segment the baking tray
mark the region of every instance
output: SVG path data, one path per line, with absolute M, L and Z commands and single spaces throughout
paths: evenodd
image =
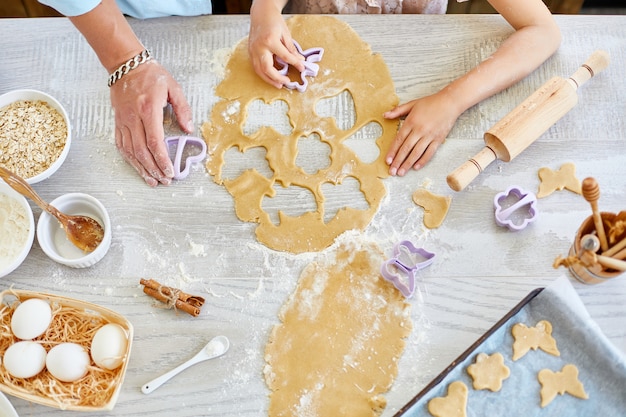
M 532 291 L 396 413 L 394 417 L 432 416 L 426 407 L 431 398 L 446 396 L 449 384 L 460 379 L 468 388 L 467 417 L 500 415 L 529 417 L 536 416 L 550 416 L 587 417 L 593 415 L 623 417 L 626 406 L 626 362 L 623 353 L 612 345 L 589 316 L 578 296 L 568 280 L 563 279 L 547 288 L 538 288 Z M 511 327 L 519 321 L 533 327 L 542 319 L 550 321 L 554 327 L 552 335 L 556 340 L 560 355 L 556 357 L 539 350 L 531 351 L 516 361 L 512 360 L 512 342 Z M 541 408 L 540 385 L 536 376 L 539 370 L 546 368 L 560 372 L 563 366 L 570 363 L 576 365 L 580 372 L 579 377 L 590 399 L 583 400 L 567 394 L 559 395 L 547 406 Z M 466 367 L 475 362 L 475 356 L 482 352 L 489 354 L 500 352 L 511 372 L 510 378 L 504 379 L 501 391 L 473 390 L 471 377 L 467 373 Z

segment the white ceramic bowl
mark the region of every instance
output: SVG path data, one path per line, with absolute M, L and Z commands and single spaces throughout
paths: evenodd
M 42 212 L 37 225 L 37 238 L 40 246 L 47 256 L 57 262 L 73 268 L 84 268 L 92 266 L 103 258 L 110 247 L 112 234 L 111 223 L 108 213 L 100 201 L 87 194 L 79 193 L 69 193 L 61 196 L 49 203 L 60 211 L 70 215 L 86 215 L 95 219 L 104 228 L 104 235 L 103 240 L 93 252 L 87 253 L 76 247 L 67 237 L 58 220 L 46 212 Z
M 0 178 L 0 194 L 8 196 L 9 198 L 18 202 L 26 214 L 28 223 L 28 229 L 25 233 L 25 240 L 23 237 L 17 244 L 21 247 L 5 247 L 8 245 L 16 244 L 13 236 L 14 230 L 7 231 L 3 229 L 14 226 L 5 223 L 8 211 L 4 204 L 0 204 L 0 277 L 6 276 L 13 271 L 24 261 L 30 250 L 34 239 L 35 229 L 35 224 L 32 210 L 27 201 L 23 196 L 14 190 Z M 9 240 L 5 236 L 11 236 Z M 0 201 L 4 201 L 4 198 Z
M 31 177 L 24 178 L 30 185 L 44 180 L 50 177 L 53 173 L 57 171 L 63 163 L 68 155 L 71 144 L 71 128 L 69 119 L 65 108 L 53 97 L 46 93 L 36 90 L 26 89 L 14 90 L 0 96 L 0 109 L 12 103 L 23 100 L 32 101 L 40 100 L 45 102 L 60 113 L 64 118 L 67 128 L 67 136 L 64 148 L 57 159 L 51 163 L 47 169 L 40 173 Z

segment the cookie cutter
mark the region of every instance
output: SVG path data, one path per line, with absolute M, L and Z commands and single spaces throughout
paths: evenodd
M 527 225 L 535 220 L 537 216 L 537 198 L 535 194 L 514 186 L 510 186 L 506 191 L 498 193 L 494 198 L 495 216 L 495 221 L 499 226 L 506 227 L 513 231 L 518 231 L 524 229 Z M 510 196 L 518 200 L 504 209 L 502 205 L 503 201 L 509 199 Z M 524 217 L 520 217 L 519 214 L 514 215 L 515 212 L 521 213 L 527 205 Z
M 176 151 L 173 158 L 174 174 L 174 179 L 183 179 L 187 177 L 190 171 L 191 166 L 195 163 L 200 162 L 206 157 L 207 147 L 204 140 L 196 137 L 180 135 L 182 136 L 171 136 L 165 138 L 165 143 L 169 151 L 172 146 L 176 146 Z M 190 147 L 200 147 L 200 152 L 196 154 L 190 154 L 189 149 L 185 152 L 186 148 Z
M 291 81 L 285 84 L 285 87 L 289 89 L 295 89 L 301 92 L 307 91 L 308 83 L 307 76 L 317 76 L 319 69 L 317 62 L 321 61 L 324 51 L 324 49 L 320 47 L 315 47 L 303 50 L 297 41 L 293 40 L 294 45 L 300 54 L 305 58 L 304 62 L 304 70 L 300 72 L 300 76 L 302 83 L 298 83 L 297 81 Z M 277 57 L 276 61 L 280 66 L 278 72 L 282 75 L 288 75 L 289 65 L 285 61 Z
M 411 242 L 406 240 L 398 243 L 394 246 L 393 257 L 384 262 L 381 267 L 381 273 L 384 278 L 395 286 L 406 298 L 410 298 L 413 294 L 415 290 L 416 273 L 430 265 L 434 260 L 435 254 L 420 248 L 415 247 Z

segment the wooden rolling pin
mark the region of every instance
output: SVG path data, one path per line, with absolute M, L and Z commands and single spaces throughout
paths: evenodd
M 450 188 L 456 191 L 461 191 L 491 163 L 496 159 L 509 162 L 524 150 L 576 105 L 578 100 L 577 88 L 607 67 L 610 59 L 607 52 L 598 50 L 594 52 L 589 58 L 570 78 L 554 77 L 543 85 L 485 133 L 484 138 L 486 146 L 475 156 L 448 175 L 447 182 Z

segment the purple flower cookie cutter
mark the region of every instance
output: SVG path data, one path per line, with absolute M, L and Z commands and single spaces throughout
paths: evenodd
M 516 186 L 511 186 L 505 191 L 497 194 L 494 198 L 495 216 L 495 220 L 498 225 L 503 227 L 507 227 L 512 231 L 518 231 L 527 227 L 529 223 L 533 222 L 537 216 L 537 208 L 536 210 L 537 198 L 533 192 L 528 192 Z M 503 204 L 510 203 L 512 199 L 514 202 L 505 206 L 504 208 Z
M 301 92 L 307 91 L 308 83 L 307 76 L 317 76 L 319 69 L 317 62 L 321 61 L 323 55 L 324 49 L 320 47 L 316 47 L 303 50 L 297 41 L 293 40 L 294 45 L 300 54 L 305 58 L 304 62 L 304 69 L 301 73 L 300 76 L 302 83 L 296 81 L 292 81 L 284 85 L 289 89 L 295 89 Z M 277 57 L 276 61 L 280 66 L 278 72 L 282 75 L 288 75 L 289 64 Z
M 381 267 L 381 273 L 383 277 L 394 285 L 406 298 L 410 298 L 414 294 L 415 288 L 416 272 L 430 265 L 434 260 L 435 254 L 420 248 L 415 247 L 411 242 L 406 240 L 400 242 L 394 246 L 394 252 L 393 257 L 384 262 Z
M 189 136 L 173 136 L 165 138 L 165 144 L 169 151 L 172 146 L 176 145 L 176 151 L 173 158 L 174 174 L 174 179 L 180 180 L 186 178 L 190 171 L 191 166 L 195 163 L 200 162 L 205 158 L 207 149 L 205 141 L 200 138 Z M 198 148 L 201 150 L 197 153 L 192 153 L 192 148 Z

